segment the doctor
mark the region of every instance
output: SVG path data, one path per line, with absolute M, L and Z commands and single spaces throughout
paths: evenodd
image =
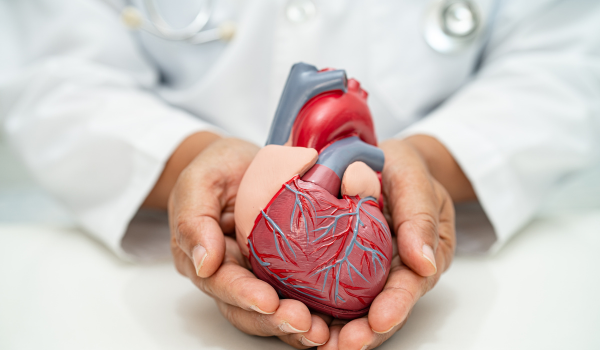
M 141 207 L 168 209 L 173 253 L 178 270 L 215 299 L 224 316 L 244 333 L 278 337 L 296 348 L 319 346 L 323 349 L 371 349 L 383 343 L 402 326 L 416 301 L 432 287 L 452 260 L 455 246 L 453 202 L 478 199 L 494 229 L 495 237 L 483 248 L 495 250 L 530 219 L 561 178 L 599 162 L 600 122 L 600 3 L 591 0 L 481 1 L 202 0 L 141 0 L 130 3 L 114 0 L 39 0 L 0 3 L 0 29 L 3 48 L 0 63 L 0 118 L 4 138 L 33 173 L 37 181 L 70 208 L 82 227 L 124 258 L 134 258 L 151 234 L 140 235 L 132 220 Z M 228 233 L 234 232 L 233 209 L 238 182 L 266 135 L 290 66 L 297 61 L 344 69 L 370 93 L 369 103 L 387 160 L 383 175 L 389 219 L 397 237 L 399 252 L 385 289 L 375 301 L 368 316 L 346 323 L 311 313 L 301 302 L 279 299 L 272 288 L 253 276 Z

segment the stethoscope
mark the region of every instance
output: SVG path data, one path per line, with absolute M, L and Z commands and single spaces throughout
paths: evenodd
M 176 29 L 169 25 L 160 14 L 155 0 L 141 0 L 147 16 L 144 16 L 140 10 L 134 6 L 127 6 L 121 12 L 121 18 L 124 24 L 129 28 L 133 30 L 142 30 L 160 38 L 171 41 L 184 41 L 195 45 L 202 44 L 219 40 L 228 41 L 232 39 L 235 34 L 236 26 L 232 21 L 226 21 L 221 23 L 215 28 L 205 29 L 214 11 L 214 0 L 206 0 L 201 3 L 201 7 L 194 19 L 186 26 L 180 29 Z
M 462 0 L 437 0 L 431 4 L 426 13 L 423 23 L 423 32 L 424 38 L 428 45 L 434 50 L 440 53 L 447 54 L 457 53 L 469 47 L 481 36 L 484 26 L 482 22 L 482 17 L 479 9 L 474 1 Z M 496 9 L 496 2 L 494 5 L 494 12 Z
M 434 50 L 440 53 L 449 54 L 459 52 L 470 46 L 480 35 L 484 26 L 479 8 L 472 0 L 435 0 L 426 12 L 422 28 L 425 41 Z M 167 23 L 159 13 L 155 0 L 142 0 L 142 4 L 147 15 L 143 15 L 141 10 L 133 6 L 127 6 L 121 12 L 121 17 L 124 23 L 131 29 L 142 30 L 160 38 L 172 41 L 183 41 L 197 45 L 219 40 L 228 41 L 234 37 L 236 29 L 235 23 L 229 21 L 221 23 L 215 28 L 209 29 L 205 28 L 214 10 L 215 0 L 205 0 L 193 21 L 183 28 L 175 29 Z M 286 8 L 286 15 L 291 22 L 298 22 L 308 20 L 316 14 L 316 7 L 313 0 L 288 0 Z

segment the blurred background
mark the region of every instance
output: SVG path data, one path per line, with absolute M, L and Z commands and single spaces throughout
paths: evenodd
M 405 327 L 380 349 L 600 349 L 600 277 L 595 267 L 600 264 L 600 8 L 593 0 L 566 1 L 438 0 L 433 1 L 251 0 L 133 0 L 0 0 L 0 295 L 0 349 L 167 349 L 287 349 L 279 340 L 246 336 L 224 320 L 211 298 L 204 295 L 175 271 L 169 253 L 166 211 L 139 209 L 175 148 L 192 132 L 208 131 L 236 137 L 263 145 L 291 64 L 302 61 L 318 66 L 344 69 L 368 91 L 378 139 L 424 134 L 438 138 L 450 151 L 472 183 L 480 201 L 457 203 L 457 257 L 437 286 L 418 303 Z

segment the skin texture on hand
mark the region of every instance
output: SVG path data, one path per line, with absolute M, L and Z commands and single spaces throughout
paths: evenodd
M 214 298 L 222 314 L 236 327 L 246 333 L 261 336 L 277 336 L 285 342 L 297 348 L 306 348 L 325 343 L 329 337 L 328 326 L 322 318 L 312 314 L 304 304 L 293 299 L 280 300 L 275 290 L 267 283 L 256 278 L 249 269 L 249 265 L 233 236 L 235 227 L 233 211 L 239 186 L 243 176 L 259 148 L 247 142 L 235 139 L 222 139 L 212 143 L 197 156 L 180 175 L 171 193 L 168 206 L 171 235 L 171 246 L 177 270 L 192 281 L 200 289 Z
M 173 159 L 189 159 L 189 154 L 196 154 L 178 177 L 172 189 L 168 188 L 169 181 L 159 182 L 154 192 L 159 194 L 165 191 L 170 193 L 168 206 L 172 237 L 172 250 L 177 270 L 192 281 L 200 289 L 214 298 L 223 315 L 237 328 L 247 333 L 262 336 L 277 336 L 285 342 L 297 348 L 307 348 L 317 346 L 321 349 L 372 349 L 381 344 L 402 327 L 417 300 L 431 289 L 452 261 L 455 244 L 454 215 L 452 199 L 465 200 L 475 197 L 472 187 L 448 151 L 435 138 L 419 135 L 403 140 L 390 140 L 379 145 L 385 151 L 386 163 L 382 175 L 386 204 L 385 213 L 396 236 L 395 243 L 398 249 L 392 261 L 392 269 L 383 291 L 375 299 L 367 316 L 348 322 L 310 312 L 304 304 L 295 300 L 281 300 L 271 285 L 254 277 L 233 236 L 235 226 L 233 212 L 238 187 L 245 171 L 258 151 L 258 146 L 236 139 L 219 139 L 215 137 L 203 147 L 176 151 L 163 173 L 176 173 L 181 164 Z M 161 208 L 163 195 L 152 198 L 151 193 L 146 202 Z M 198 139 L 188 144 L 203 145 Z M 169 164 L 175 165 L 174 170 L 169 168 Z
M 446 147 L 436 139 L 430 136 L 424 135 L 415 135 L 403 140 L 409 144 L 418 152 L 425 163 L 430 173 L 448 192 L 450 196 L 455 203 L 476 200 L 477 198 L 473 188 L 470 182 L 456 161 Z
M 392 261 L 392 268 L 383 291 L 376 297 L 367 316 L 346 323 L 337 319 L 330 322 L 330 337 L 327 343 L 318 348 L 324 350 L 347 350 L 372 349 L 382 344 L 404 325 L 415 303 L 436 284 L 440 276 L 451 264 L 456 243 L 454 221 L 454 208 L 449 193 L 431 173 L 423 155 L 411 141 L 416 141 L 420 147 L 443 147 L 436 139 L 418 135 L 414 140 L 389 140 L 379 145 L 385 152 L 386 161 L 382 176 L 387 216 L 396 235 L 397 251 Z M 458 179 L 445 180 L 461 198 L 469 198 L 469 192 L 473 190 L 467 180 L 467 186 L 460 188 L 465 184 L 458 175 Z M 450 156 L 449 152 L 445 151 L 441 156 Z M 443 159 L 447 164 L 455 161 Z M 456 166 L 466 180 L 457 164 Z
M 145 200 L 142 206 L 146 207 L 166 210 L 168 200 L 170 193 L 183 169 L 189 165 L 191 161 L 209 145 L 219 139 L 219 136 L 210 132 L 200 132 L 191 135 L 182 142 L 168 160 L 162 173 L 154 187 Z

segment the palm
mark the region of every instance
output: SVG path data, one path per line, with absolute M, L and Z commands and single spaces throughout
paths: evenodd
M 447 192 L 429 173 L 423 161 L 415 151 L 397 139 L 380 145 L 385 152 L 386 162 L 382 177 L 386 205 L 385 212 L 395 237 L 395 249 L 389 276 L 383 290 L 374 300 L 367 316 L 347 322 L 335 319 L 330 321 L 330 340 L 319 350 L 375 348 L 380 345 L 404 325 L 410 312 L 418 299 L 434 286 L 442 273 L 448 268 L 453 258 L 455 243 L 454 212 L 452 201 Z M 431 246 L 434 259 L 425 256 L 425 245 Z
M 234 238 L 226 236 L 234 232 L 235 226 L 233 215 L 237 191 L 244 173 L 259 148 L 242 141 L 229 139 L 215 142 L 193 161 L 180 176 L 169 201 L 169 215 L 171 223 L 173 253 L 178 270 L 190 279 L 202 290 L 213 297 L 225 317 L 235 326 L 246 333 L 263 336 L 276 336 L 298 349 L 322 345 L 320 349 L 351 349 L 374 348 L 382 343 L 401 327 L 416 301 L 432 287 L 451 262 L 454 248 L 454 216 L 452 203 L 445 189 L 432 178 L 419 155 L 400 141 L 381 144 L 387 161 L 382 176 L 391 225 L 399 249 L 395 252 L 389 276 L 383 291 L 374 299 L 368 316 L 345 323 L 323 315 L 312 314 L 304 304 L 296 300 L 280 300 L 273 287 L 253 275 Z

